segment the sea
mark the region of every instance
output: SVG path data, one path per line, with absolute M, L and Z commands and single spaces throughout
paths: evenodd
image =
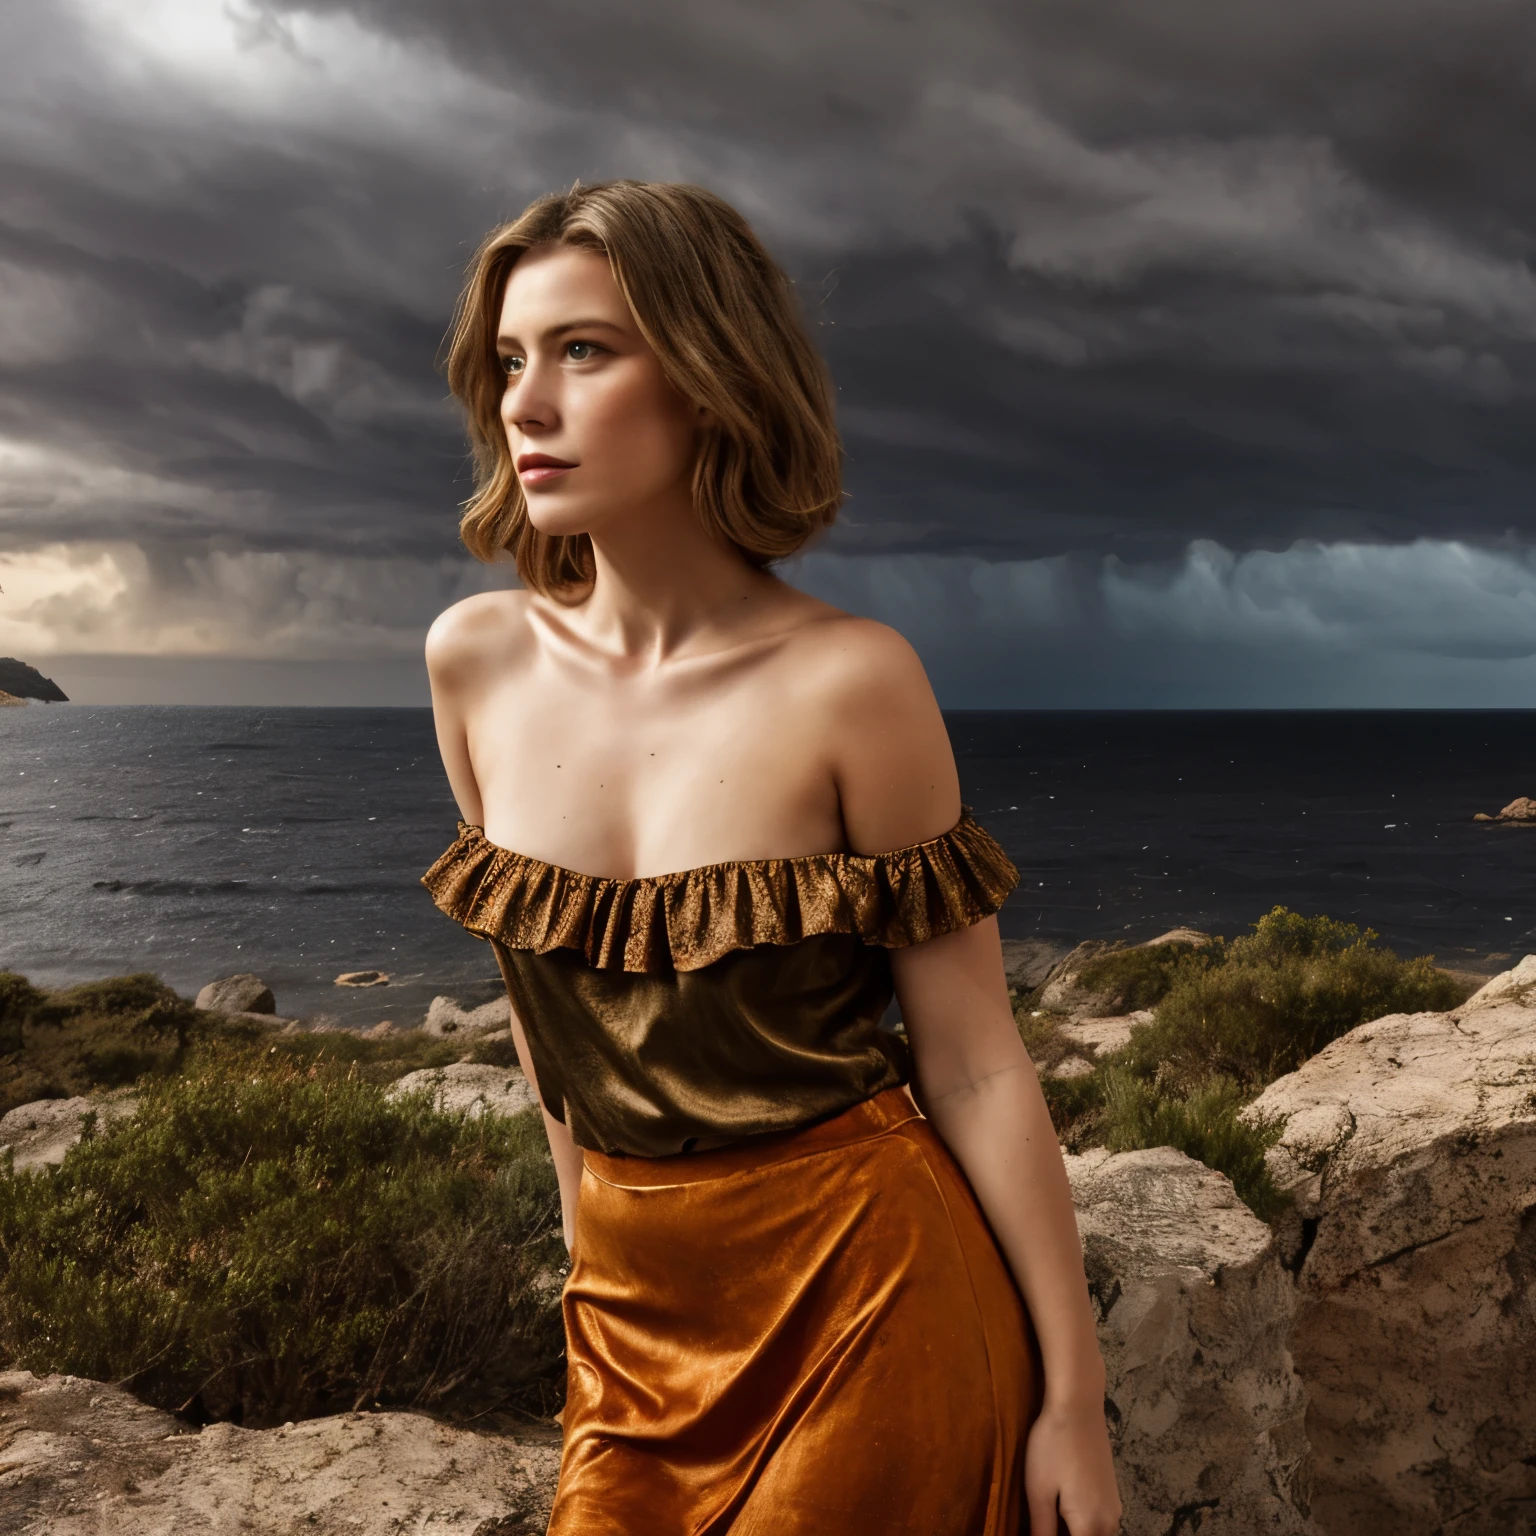
M 436 994 L 471 1005 L 499 996 L 502 986 L 489 946 L 436 910 L 419 877 L 455 837 L 457 816 L 426 709 L 29 705 L 0 712 L 0 967 L 52 988 L 132 972 L 151 972 L 188 997 L 220 975 L 254 971 L 274 990 L 279 1012 L 354 1025 L 419 1023 Z M 1536 789 L 1536 711 L 1466 712 L 957 712 L 946 715 L 967 803 L 1015 861 L 1022 879 L 999 917 L 1005 938 L 1145 940 L 1180 925 L 1234 937 L 1276 905 L 1370 927 L 1402 955 L 1434 954 L 1442 964 L 1492 974 L 1536 947 L 1536 827 L 1473 821 Z M 386 984 L 362 989 L 336 984 L 338 974 L 383 971 Z

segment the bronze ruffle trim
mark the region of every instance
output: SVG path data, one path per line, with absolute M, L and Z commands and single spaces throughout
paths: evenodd
M 731 951 L 761 945 L 789 945 L 811 936 L 846 932 L 883 947 L 904 947 L 972 924 L 997 911 L 1020 877 L 1005 852 L 965 809 L 955 828 L 929 841 L 873 856 L 839 853 L 720 863 L 658 876 L 612 879 L 586 875 L 502 848 L 487 840 L 481 827 L 459 819 L 457 839 L 420 879 L 438 907 L 477 936 L 540 954 L 565 947 L 581 952 L 593 967 L 634 972 L 690 971 L 706 966 Z

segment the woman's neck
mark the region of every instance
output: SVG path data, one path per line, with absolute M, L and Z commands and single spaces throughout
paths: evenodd
M 754 616 L 780 583 L 752 565 L 733 547 L 710 536 L 694 510 L 690 503 L 650 517 L 627 519 L 592 536 L 596 577 L 590 594 L 579 607 L 580 625 L 590 643 L 612 654 L 653 666 L 695 648 L 716 649 L 712 642 Z

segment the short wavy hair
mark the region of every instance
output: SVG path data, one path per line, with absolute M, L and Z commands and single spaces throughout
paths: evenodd
M 447 343 L 447 380 L 465 411 L 475 467 L 475 492 L 464 505 L 459 534 L 469 552 L 486 563 L 510 549 L 524 585 L 562 601 L 576 601 L 589 590 L 596 569 L 588 534 L 547 536 L 532 525 L 500 414 L 506 378 L 495 348 L 506 278 L 524 251 L 551 243 L 604 253 L 639 328 L 675 389 L 711 413 L 693 470 L 693 499 L 703 522 L 759 568 L 793 553 L 833 521 L 844 498 L 833 385 L 807 333 L 791 283 L 741 215 L 720 197 L 689 184 L 613 180 L 542 197 L 484 239 L 468 270 Z

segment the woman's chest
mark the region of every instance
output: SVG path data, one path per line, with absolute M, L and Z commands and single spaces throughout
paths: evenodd
M 662 873 L 727 861 L 783 857 L 837 849 L 843 842 L 832 741 L 826 723 L 784 691 L 729 692 L 706 701 L 654 692 L 587 697 L 570 689 L 525 687 L 471 723 L 469 749 L 482 801 L 482 824 L 490 841 L 563 867 L 619 878 Z

